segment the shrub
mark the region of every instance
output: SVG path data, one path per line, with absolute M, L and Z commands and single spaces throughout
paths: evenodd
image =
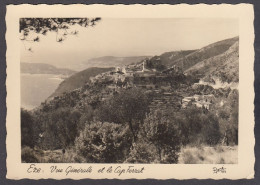
M 187 151 L 183 152 L 182 156 L 184 164 L 196 164 L 198 162 L 191 152 L 190 151 Z
M 143 130 L 145 136 L 148 140 L 149 141 L 155 145 L 157 151 L 157 155 L 159 159 L 160 163 L 177 163 L 178 159 L 178 154 L 180 150 L 181 141 L 180 138 L 180 134 L 179 136 L 180 131 L 178 126 L 174 121 L 170 119 L 170 116 L 161 111 L 157 111 L 153 114 L 149 114 L 144 121 Z
M 39 146 L 44 149 L 57 149 L 64 148 L 73 144 L 74 144 L 75 139 L 78 135 L 78 130 L 81 114 L 79 111 L 73 110 L 69 108 L 60 108 L 47 113 L 41 112 L 36 115 L 35 116 L 37 122 L 40 123 L 41 129 L 43 133 L 43 137 L 39 139 L 41 139 L 39 143 Z
M 208 115 L 207 113 L 206 119 L 202 127 L 201 134 L 202 139 L 203 137 L 203 142 L 210 145 L 217 145 L 220 140 L 220 136 L 221 136 L 219 128 L 219 124 L 217 118 L 213 114 L 209 113 Z
M 123 162 L 126 158 L 129 152 L 131 144 L 131 133 L 128 126 L 105 122 L 105 123 L 98 122 L 94 122 L 89 125 L 86 125 L 85 128 L 75 140 L 76 151 L 78 155 L 83 156 L 87 162 L 102 163 L 112 163 Z
M 214 110 L 215 108 L 216 115 L 218 115 L 219 125 L 221 136 L 223 139 L 223 144 L 230 145 L 237 145 L 238 143 L 238 105 L 239 107 L 238 100 L 238 91 L 236 90 L 231 90 L 226 98 L 220 100 L 224 103 L 222 104 L 224 105 L 220 106 L 215 105 Z
M 96 112 L 97 119 L 100 121 L 107 122 L 111 122 L 123 124 L 128 124 L 134 140 L 136 139 L 137 133 L 138 132 L 140 123 L 142 123 L 149 109 L 148 105 L 150 104 L 149 96 L 141 89 L 137 88 L 130 88 L 132 89 L 123 90 L 118 94 L 117 94 L 110 99 L 104 102 L 103 103 Z
M 159 155 L 154 155 L 157 153 L 155 145 L 150 142 L 146 141 L 142 139 L 140 139 L 135 143 L 134 142 L 133 146 L 130 151 L 129 156 L 125 162 L 126 163 L 158 163 L 160 162 L 158 156 Z
M 27 111 L 23 109 L 21 109 L 21 142 L 22 146 L 26 146 L 33 147 L 35 145 L 34 140 L 34 123 L 33 118 L 30 112 Z
M 38 163 L 39 161 L 33 150 L 32 148 L 31 150 L 31 148 L 27 146 L 22 148 L 21 156 L 22 162 L 29 163 Z
M 205 111 L 205 109 L 191 106 L 181 112 L 178 112 L 172 113 L 171 120 L 177 123 L 179 130 L 181 134 L 180 135 L 181 141 L 183 145 L 187 145 L 188 144 L 194 146 L 199 146 L 202 144 L 207 144 L 212 145 L 217 144 L 220 140 L 221 136 L 218 117 L 216 116 L 212 113 L 208 111 Z

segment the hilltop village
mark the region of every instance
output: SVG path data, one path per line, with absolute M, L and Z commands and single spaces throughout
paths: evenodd
M 157 65 L 149 65 L 150 59 L 145 59 L 138 63 L 115 68 L 114 70 L 99 74 L 96 76 L 90 78 L 90 82 L 86 83 L 83 88 L 76 89 L 72 92 L 64 93 L 63 96 L 56 96 L 47 102 L 42 103 L 43 107 L 56 108 L 63 104 L 69 104 L 69 106 L 80 108 L 87 104 L 95 107 L 97 103 L 108 99 L 121 90 L 135 87 L 144 89 L 146 93 L 152 95 L 152 99 L 149 106 L 151 111 L 159 109 L 163 110 L 166 109 L 184 109 L 188 106 L 195 106 L 209 110 L 217 97 L 228 93 L 232 90 L 230 88 L 222 89 L 215 89 L 210 86 L 191 82 L 190 78 L 184 74 L 181 68 L 175 65 L 169 68 L 163 68 Z M 160 65 L 160 59 L 159 57 L 155 59 Z
M 221 92 L 221 90 L 216 90 L 207 85 L 202 85 L 195 83 L 190 87 L 189 80 L 183 73 L 182 69 L 175 65 L 170 68 L 161 71 L 154 68 L 152 69 L 147 67 L 147 63 L 149 62 L 149 59 L 146 59 L 140 63 L 129 65 L 122 67 L 116 67 L 114 71 L 103 73 L 91 78 L 91 83 L 96 84 L 102 83 L 107 85 L 102 94 L 102 100 L 108 99 L 110 95 L 117 91 L 121 88 L 126 88 L 137 87 L 145 89 L 147 93 L 153 93 L 154 97 L 149 108 L 153 109 L 157 109 L 159 106 L 161 109 L 172 108 L 185 108 L 188 106 L 194 105 L 201 108 L 203 107 L 209 110 L 215 98 L 214 94 L 222 94 L 227 92 Z M 190 92 L 184 92 L 189 88 Z M 230 88 L 223 91 L 230 91 Z

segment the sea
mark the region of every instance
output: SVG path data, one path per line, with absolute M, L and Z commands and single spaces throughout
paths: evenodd
M 43 102 L 56 90 L 59 85 L 64 79 L 59 76 L 60 75 L 48 74 L 28 74 L 22 73 L 21 76 L 21 108 L 23 108 L 27 110 L 31 110 L 35 108 L 41 104 L 41 102 Z

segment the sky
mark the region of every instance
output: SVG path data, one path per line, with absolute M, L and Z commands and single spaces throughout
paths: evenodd
M 104 56 L 116 56 L 120 57 L 129 56 L 150 56 L 159 55 L 165 52 L 171 51 L 197 49 L 201 48 L 209 44 L 225 39 L 234 37 L 239 35 L 239 25 L 237 19 L 202 18 L 196 19 L 159 18 L 143 19 L 134 18 L 128 19 L 124 18 L 120 19 L 103 18 L 96 26 L 84 28 L 79 26 L 72 27 L 71 30 L 75 30 L 79 31 L 78 35 L 71 35 L 62 43 L 56 42 L 56 33 L 48 32 L 47 36 L 40 36 L 40 42 L 36 43 L 26 42 L 21 42 L 21 62 L 42 63 L 51 64 L 58 67 L 68 68 L 76 70 L 84 70 L 84 65 L 89 59 Z M 27 50 L 32 47 L 32 52 Z

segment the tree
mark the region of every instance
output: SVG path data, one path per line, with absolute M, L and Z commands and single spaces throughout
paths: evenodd
M 229 126 L 230 134 L 230 142 L 231 142 L 237 145 L 238 143 L 238 128 L 239 110 L 239 97 L 238 90 L 234 90 L 232 91 L 231 91 L 228 97 L 230 104 L 232 108 L 230 119 L 230 128 Z
M 128 126 L 113 123 L 103 122 L 105 123 L 99 122 L 92 122 L 90 125 L 86 125 L 84 129 L 80 133 L 79 137 L 76 138 L 75 143 L 76 151 L 79 156 L 83 156 L 86 160 L 86 162 L 101 163 L 122 163 L 127 158 L 131 144 L 131 134 Z
M 218 110 L 219 116 L 222 124 L 221 125 L 222 134 L 223 134 L 226 140 L 227 141 L 225 141 L 227 145 L 234 144 L 238 145 L 238 117 L 239 113 L 238 110 L 239 106 L 238 95 L 238 91 L 236 90 L 232 90 L 229 94 L 225 102 L 221 108 L 223 109 Z M 224 117 L 222 111 L 226 111 L 226 115 Z
M 168 68 L 164 65 L 163 65 L 161 60 L 160 57 L 156 56 L 154 57 L 149 60 L 144 60 L 146 61 L 145 64 L 147 68 L 151 69 L 155 69 L 159 71 L 162 71 Z
M 21 109 L 21 142 L 22 146 L 25 146 L 34 147 L 35 143 L 34 142 L 34 123 L 32 115 L 27 111 L 23 109 Z
M 135 143 L 133 143 L 133 147 L 131 147 L 128 158 L 126 159 L 125 163 L 160 163 L 159 156 L 155 154 L 157 154 L 157 150 L 155 145 L 147 140 L 146 138 L 142 137 L 137 139 L 139 140 Z
M 45 35 L 49 32 L 55 32 L 56 34 L 56 41 L 58 42 L 62 42 L 66 39 L 68 35 L 77 35 L 78 31 L 77 30 L 71 31 L 70 28 L 74 25 L 78 25 L 83 27 L 94 26 L 98 23 L 97 22 L 101 20 L 101 19 L 102 18 L 99 17 L 95 18 L 20 18 L 19 30 L 21 34 L 20 39 L 23 41 L 35 42 L 39 42 L 40 41 L 40 37 L 41 35 Z M 31 47 L 27 50 L 31 51 Z
M 197 145 L 206 144 L 213 145 L 218 143 L 219 142 L 221 133 L 220 132 L 220 125 L 218 117 L 213 113 L 203 108 L 199 108 L 195 106 L 191 106 L 186 108 L 179 112 L 169 112 L 168 115 L 170 115 L 170 120 L 171 120 L 178 125 L 178 128 L 180 132 L 180 138 L 183 146 L 190 144 L 191 145 Z
M 148 140 L 149 141 L 156 146 L 157 151 L 157 155 L 159 158 L 159 162 L 162 163 L 177 163 L 178 159 L 178 154 L 180 150 L 181 141 L 180 136 L 180 130 L 178 124 L 174 122 L 170 115 L 165 114 L 165 112 L 160 110 L 159 110 L 151 114 L 149 114 L 146 118 L 144 122 L 143 129 L 144 135 Z
M 24 164 L 24 162 L 27 163 L 38 163 L 39 161 L 36 155 L 35 154 L 33 149 L 27 146 L 23 146 L 21 152 L 21 159 Z
M 92 121 L 93 121 L 94 112 L 93 108 L 89 105 L 85 105 L 81 108 L 83 109 L 82 111 L 82 115 L 81 115 L 78 127 L 78 130 L 80 130 L 84 129 L 86 124 L 90 124 L 91 122 Z
M 114 95 L 111 99 L 105 102 L 99 108 L 97 112 L 97 115 L 100 121 L 105 121 L 124 124 L 124 122 L 128 124 L 133 136 L 134 142 L 136 139 L 137 132 L 139 128 L 139 124 L 143 122 L 144 119 L 147 112 L 149 112 L 149 108 L 148 106 L 150 103 L 149 96 L 145 94 L 143 90 L 137 88 L 134 88 L 130 89 L 124 90 L 118 94 Z
M 198 137 L 199 133 L 201 133 L 201 130 L 204 124 L 206 124 L 206 117 L 202 109 L 198 108 L 195 106 L 190 106 L 180 112 L 172 113 L 172 119 L 176 121 L 179 125 L 179 128 L 181 133 L 180 138 L 181 136 L 182 144 L 184 145 L 193 143 L 198 142 L 202 142 L 197 140 L 201 139 L 199 138 Z
M 210 145 L 216 145 L 220 140 L 220 135 L 219 123 L 217 117 L 211 113 L 208 113 L 205 118 L 205 115 L 204 117 L 204 121 L 202 121 L 203 125 L 202 126 L 201 133 L 202 141 L 207 144 Z
M 214 108 L 214 113 L 218 116 L 219 124 L 222 140 L 222 144 L 231 145 L 235 144 L 236 146 L 238 143 L 238 110 L 239 104 L 238 95 L 238 90 L 230 90 L 230 92 L 224 96 L 219 98 L 218 97 L 218 101 L 222 103 L 220 104 L 216 104 Z
M 79 133 L 78 129 L 81 115 L 81 113 L 76 110 L 75 110 L 68 108 L 58 108 L 57 110 L 53 110 L 50 112 L 41 112 L 35 115 L 37 123 L 40 123 L 42 134 L 41 142 L 39 144 L 40 147 L 46 149 L 51 149 L 64 148 L 74 144 L 75 139 L 78 135 Z

